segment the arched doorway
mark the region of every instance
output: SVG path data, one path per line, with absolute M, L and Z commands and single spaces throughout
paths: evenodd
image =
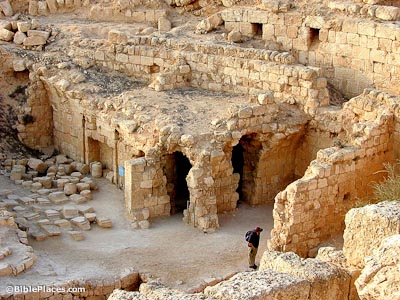
M 171 208 L 171 214 L 174 214 L 182 212 L 187 208 L 187 204 L 190 199 L 190 195 L 186 180 L 186 176 L 187 176 L 192 166 L 188 158 L 181 152 L 178 151 L 171 154 L 165 156 L 164 173 L 167 179 L 167 192 L 170 198 Z
M 260 151 L 262 148 L 261 142 L 257 140 L 256 134 L 250 134 L 242 137 L 237 145 L 232 148 L 232 162 L 233 172 L 239 174 L 240 178 L 237 190 L 236 191 L 239 195 L 238 203 L 242 202 L 246 202 L 251 204 L 254 202 L 252 199 L 255 194 L 255 182 L 257 175 L 257 171 L 260 154 Z

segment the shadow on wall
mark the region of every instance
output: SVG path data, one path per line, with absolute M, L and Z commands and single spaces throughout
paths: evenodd
M 171 214 L 182 213 L 187 207 L 190 196 L 189 190 L 187 184 L 186 178 L 192 166 L 188 158 L 181 152 L 178 151 L 171 154 L 166 155 L 165 159 L 165 163 L 163 169 L 165 175 L 167 179 L 167 192 L 170 198 L 171 204 Z

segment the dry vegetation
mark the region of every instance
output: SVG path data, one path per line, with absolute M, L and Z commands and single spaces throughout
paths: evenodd
M 400 176 L 398 170 L 400 166 L 400 160 L 396 160 L 398 161 L 394 164 L 390 164 L 388 163 L 384 164 L 386 170 L 380 171 L 388 174 L 385 180 L 380 183 L 374 183 L 374 198 L 376 202 L 389 201 L 400 201 Z

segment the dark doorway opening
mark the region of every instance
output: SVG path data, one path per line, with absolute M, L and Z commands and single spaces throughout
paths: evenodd
M 190 199 L 190 195 L 189 190 L 187 184 L 186 178 L 192 166 L 188 158 L 181 152 L 174 152 L 174 153 L 167 155 L 164 166 L 164 173 L 167 178 L 167 192 L 170 197 L 171 205 L 171 214 L 174 214 L 182 212 L 187 208 L 187 204 Z
M 319 34 L 320 30 L 316 28 L 309 28 L 309 35 L 308 46 L 310 47 L 318 44 L 319 42 Z
M 262 38 L 263 30 L 262 31 L 263 25 L 264 24 L 258 23 L 251 23 L 251 24 L 253 27 L 254 37 L 257 38 Z
M 239 201 L 244 198 L 243 197 L 242 188 L 243 183 L 243 179 L 244 159 L 244 151 L 245 151 L 242 145 L 243 144 L 238 143 L 237 145 L 233 147 L 232 152 L 232 161 L 233 173 L 237 173 L 241 176 L 240 177 L 237 190 L 236 191 L 239 195 Z
M 233 172 L 239 174 L 240 176 L 238 187 L 236 191 L 239 195 L 239 199 L 238 203 L 243 202 L 252 203 L 253 196 L 255 195 L 255 182 L 257 175 L 257 171 L 260 153 L 262 146 L 260 142 L 257 138 L 256 134 L 250 134 L 242 137 L 237 145 L 232 148 L 232 162 Z

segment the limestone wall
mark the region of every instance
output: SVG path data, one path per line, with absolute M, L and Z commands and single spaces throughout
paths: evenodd
M 344 240 L 343 251 L 349 265 L 355 266 L 361 268 L 365 267 L 365 258 L 372 255 L 379 246 L 382 240 L 392 235 L 400 234 L 400 203 L 396 201 L 384 202 L 372 205 L 368 205 L 363 207 L 350 210 L 345 219 L 346 224 L 346 228 L 344 232 Z
M 89 18 L 93 20 L 102 21 L 121 21 L 131 23 L 147 23 L 155 26 L 160 18 L 167 16 L 167 11 L 164 9 L 134 9 L 128 8 L 122 9 L 118 7 L 112 6 L 106 6 L 102 5 L 93 5 L 90 10 Z
M 0 79 L 8 83 L 4 88 L 1 94 L 4 100 L 3 109 L 7 109 L 7 103 L 12 104 L 9 111 L 2 117 L 9 120 L 9 122 L 16 123 L 11 125 L 16 126 L 18 137 L 25 145 L 33 149 L 41 150 L 52 145 L 53 141 L 52 114 L 47 93 L 43 84 L 38 77 L 27 69 L 23 58 L 9 52 L 5 49 L 0 49 L 0 53 L 3 58 L 1 62 L 1 72 Z M 18 120 L 10 120 L 14 117 L 14 113 Z M 10 101 L 6 100 L 8 97 Z
M 379 23 L 372 20 L 362 19 L 355 17 L 337 17 L 333 19 L 322 16 L 304 15 L 301 11 L 292 10 L 286 13 L 246 8 L 232 8 L 221 12 L 227 30 L 237 30 L 246 35 L 254 36 L 256 28 L 249 25 L 256 24 L 262 25 L 262 40 L 276 42 L 281 50 L 292 51 L 300 63 L 321 67 L 323 71 L 321 75 L 328 78 L 330 82 L 346 96 L 350 98 L 361 93 L 364 88 L 373 86 L 398 95 L 399 88 L 400 48 L 400 27 L 398 23 L 383 22 Z
M 28 11 L 30 15 L 35 16 L 39 15 L 40 16 L 59 13 L 67 13 L 83 7 L 89 6 L 90 1 L 86 0 L 64 0 L 66 1 L 48 0 L 44 1 L 40 0 L 29 0 Z
M 56 88 L 59 88 L 48 83 L 47 82 L 46 88 L 50 96 L 50 100 L 52 112 L 54 131 L 54 146 L 59 151 L 78 161 L 84 161 L 84 145 L 81 108 L 79 106 L 79 99 L 69 99 L 65 101 L 61 92 Z
M 373 300 L 396 299 L 400 299 L 400 278 L 399 274 L 400 262 L 399 256 L 400 246 L 400 235 L 398 234 L 383 239 L 378 248 L 374 251 L 372 256 L 367 259 L 365 268 L 363 269 L 359 278 L 357 279 L 356 284 L 360 299 L 365 300 Z
M 138 272 L 134 271 L 128 269 L 115 278 L 103 279 L 74 280 L 63 283 L 58 283 L 54 285 L 55 291 L 48 291 L 40 290 L 42 291 L 22 292 L 0 294 L 0 299 L 39 299 L 43 300 L 58 299 L 63 300 L 78 299 L 76 300 L 92 299 L 105 300 L 112 293 L 114 289 L 127 289 L 131 290 L 138 287 L 141 279 Z M 44 285 L 42 288 L 46 288 Z
M 125 199 L 128 212 L 131 213 L 135 210 L 149 207 L 150 217 L 170 215 L 171 204 L 170 203 L 170 198 L 168 195 L 166 187 L 166 178 L 162 170 L 161 160 L 154 160 L 143 158 L 137 158 L 137 159 L 126 161 L 124 165 L 126 174 Z
M 311 113 L 315 108 L 329 104 L 329 98 L 326 79 L 321 77 L 319 68 L 312 68 L 301 65 L 292 65 L 294 59 L 289 53 L 275 51 L 252 49 L 245 49 L 233 46 L 208 44 L 195 42 L 182 42 L 166 38 L 158 38 L 147 36 L 137 36 L 129 40 L 124 33 L 120 32 L 118 39 L 113 32 L 113 40 L 119 44 L 109 46 L 92 43 L 82 43 L 89 45 L 87 49 L 72 48 L 69 54 L 78 64 L 80 58 L 89 57 L 97 64 L 110 70 L 115 70 L 131 76 L 139 76 L 150 79 L 158 74 L 154 72 L 155 66 L 160 67 L 160 71 L 169 66 L 176 64 L 178 59 L 184 59 L 190 67 L 191 77 L 190 86 L 202 88 L 207 90 L 236 92 L 256 95 L 264 91 L 272 91 L 275 97 L 284 101 L 294 101 Z
M 17 127 L 19 132 L 18 137 L 24 144 L 33 149 L 42 150 L 53 145 L 53 113 L 48 95 L 43 83 L 38 77 L 32 74 L 30 83 L 26 92 L 28 97 L 26 105 L 26 109 L 33 118 L 33 122 L 25 122 L 21 120 L 22 126 Z
M 262 104 L 245 105 L 232 113 L 232 117 L 226 121 L 228 132 L 231 131 L 233 140 L 228 139 L 222 146 L 221 150 L 211 152 L 211 173 L 215 181 L 214 186 L 217 199 L 218 212 L 229 211 L 236 207 L 239 196 L 236 191 L 240 176 L 237 172 L 232 174 L 232 148 L 239 143 L 244 147 L 244 161 L 242 191 L 242 200 L 252 205 L 271 202 L 275 196 L 280 190 L 294 179 L 295 161 L 296 148 L 299 140 L 304 133 L 305 116 L 288 105 L 279 106 L 272 99 Z M 276 122 L 287 112 L 289 116 L 285 124 Z M 226 135 L 221 129 L 220 136 Z
M 247 272 L 239 273 L 228 280 L 211 287 L 207 287 L 204 292 L 205 295 L 221 300 L 236 299 L 253 299 L 257 300 L 266 299 L 289 299 L 293 300 L 308 299 L 310 291 L 310 284 L 305 280 L 291 275 L 270 270 L 265 270 L 263 271 Z
M 336 121 L 340 118 L 341 110 L 339 107 L 331 107 L 333 106 L 318 110 L 318 113 L 307 124 L 304 135 L 300 141 L 296 153 L 296 164 L 295 177 L 300 178 L 303 176 L 309 165 L 317 156 L 318 151 L 322 149 L 329 148 L 339 143 L 345 143 L 345 132 L 341 123 Z
M 308 299 L 313 300 L 327 299 L 348 300 L 350 280 L 350 276 L 342 269 L 331 264 L 315 259 L 302 259 L 294 253 L 282 253 L 274 251 L 267 251 L 263 253 L 260 264 L 260 270 L 272 270 L 289 274 L 308 281 L 310 284 L 310 293 Z
M 392 150 L 393 140 L 388 133 L 393 128 L 394 120 L 394 113 L 398 99 L 386 94 L 378 93 L 374 91 L 367 91 L 362 95 L 355 98 L 345 104 L 343 111 L 343 123 L 351 142 L 352 146 L 327 148 L 318 152 L 316 160 L 311 163 L 304 176 L 291 184 L 275 198 L 274 214 L 274 228 L 272 232 L 271 248 L 286 251 L 294 251 L 303 256 L 307 255 L 309 250 L 317 246 L 325 240 L 344 231 L 344 217 L 347 211 L 365 198 L 371 191 L 371 182 L 377 182 L 382 179 L 383 173 L 376 173 L 383 168 L 382 162 L 393 161 L 394 156 Z M 353 125 L 346 118 L 358 120 Z M 380 98 L 383 103 L 378 102 L 376 98 Z
M 145 157 L 135 159 L 125 162 L 125 199 L 128 210 L 131 213 L 138 209 L 149 208 L 150 217 L 170 215 L 171 207 L 171 200 L 167 190 L 167 177 L 163 170 L 164 163 L 163 156 L 169 153 L 162 153 L 159 149 L 153 148 L 147 153 Z M 190 206 L 184 213 L 185 221 L 205 230 L 218 228 L 217 207 L 217 199 L 213 188 L 214 181 L 210 174 L 207 165 L 203 165 L 201 169 L 196 166 L 203 163 L 207 157 L 201 156 L 195 158 L 194 153 L 198 153 L 199 149 L 192 149 L 190 150 L 183 148 L 182 151 L 191 161 L 193 166 L 190 170 L 186 178 L 190 196 Z
M 14 12 L 20 12 L 27 11 L 28 7 L 28 2 L 23 0 L 12 0 L 10 1 L 9 1 L 11 5 Z

